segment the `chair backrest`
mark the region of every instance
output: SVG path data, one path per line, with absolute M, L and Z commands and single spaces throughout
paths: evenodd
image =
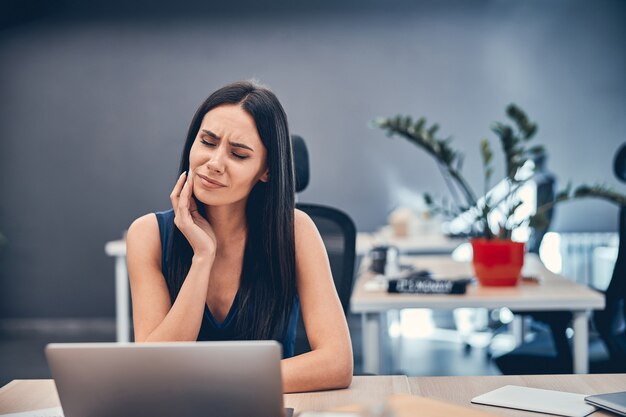
M 626 362 L 626 206 L 622 206 L 620 210 L 619 227 L 619 244 L 617 257 L 610 283 L 605 292 L 605 309 L 594 313 L 594 323 L 608 350 L 612 361 Z M 614 173 L 620 181 L 626 182 L 626 144 L 622 144 L 616 155 L 614 162 Z
M 337 292 L 346 316 L 349 310 L 349 302 L 353 283 L 355 264 L 356 228 L 351 218 L 341 210 L 331 207 L 307 203 L 297 203 L 296 207 L 310 216 L 319 231 L 327 251 L 331 270 Z M 292 140 L 296 181 L 296 193 L 304 190 L 310 181 L 308 153 L 305 142 L 300 136 L 292 135 Z M 300 354 L 310 350 L 302 318 L 300 314 L 296 336 L 295 354 Z
M 610 283 L 605 292 L 605 309 L 594 312 L 593 320 L 596 328 L 607 348 L 611 360 L 618 361 L 626 361 L 626 206 L 622 206 L 620 210 L 620 226 L 618 254 Z
M 351 294 L 354 274 L 355 262 L 356 229 L 354 223 L 348 215 L 335 208 L 320 205 L 299 203 L 295 206 L 309 215 L 317 227 L 319 231 L 327 251 L 334 282 L 344 311 L 347 315 L 349 308 L 349 300 Z
M 309 215 L 317 227 L 319 231 L 327 251 L 331 270 L 336 289 L 345 314 L 348 314 L 354 274 L 356 229 L 350 217 L 338 209 L 319 205 L 297 203 L 296 207 Z M 294 353 L 297 355 L 311 351 L 303 320 L 300 313 L 297 326 Z

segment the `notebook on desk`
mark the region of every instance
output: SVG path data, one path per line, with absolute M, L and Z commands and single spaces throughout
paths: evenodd
M 135 344 L 127 343 L 101 343 L 51 344 L 46 347 L 45 352 L 60 400 L 64 417 L 108 417 L 112 416 L 191 417 L 203 416 L 236 417 L 246 415 L 262 417 L 274 417 L 288 415 L 289 411 L 283 408 L 283 397 L 280 365 L 281 345 L 273 341 L 239 341 L 234 342 L 150 343 Z
M 533 388 L 512 385 L 508 385 L 497 389 L 476 397 L 471 400 L 472 403 L 524 410 L 551 414 L 570 417 L 583 417 L 597 410 L 594 406 L 585 403 L 585 399 L 586 395 L 566 392 Z

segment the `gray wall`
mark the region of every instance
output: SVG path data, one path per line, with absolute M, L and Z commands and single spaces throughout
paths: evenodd
M 119 11 L 120 4 L 98 10 L 61 10 L 7 26 L 0 34 L 0 230 L 10 242 L 0 253 L 0 317 L 101 317 L 114 315 L 113 261 L 104 254 L 104 242 L 118 238 L 134 218 L 147 212 L 167 208 L 185 133 L 194 110 L 207 94 L 228 81 L 256 77 L 273 88 L 286 108 L 293 132 L 301 134 L 309 144 L 313 180 L 300 201 L 323 203 L 342 208 L 353 217 L 359 230 L 372 230 L 383 224 L 390 209 L 409 202 L 423 190 L 445 196 L 444 184 L 431 158 L 402 139 L 389 139 L 367 125 L 374 117 L 399 113 L 423 115 L 442 124 L 442 134 L 455 136 L 454 144 L 468 155 L 464 169 L 476 188 L 481 189 L 481 172 L 478 154 L 478 139 L 489 135 L 489 123 L 503 119 L 505 106 L 512 101 L 521 105 L 540 126 L 538 140 L 550 149 L 550 167 L 562 180 L 602 182 L 623 190 L 610 171 L 614 152 L 626 137 L 626 3 L 619 1 L 486 1 L 394 2 L 389 10 L 382 1 L 309 4 L 269 3 L 268 9 L 220 10 L 213 12 L 210 7 L 167 10 L 145 16 L 136 10 Z M 558 208 L 555 229 L 563 231 L 609 231 L 617 228 L 617 209 L 603 202 L 582 202 Z

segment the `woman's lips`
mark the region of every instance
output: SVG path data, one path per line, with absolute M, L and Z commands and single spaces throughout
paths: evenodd
M 225 187 L 225 185 L 217 181 L 211 179 L 207 177 L 200 174 L 197 174 L 200 179 L 201 184 L 206 188 L 211 189 L 217 189 Z

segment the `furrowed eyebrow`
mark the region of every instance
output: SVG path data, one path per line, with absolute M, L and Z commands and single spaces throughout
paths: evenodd
M 221 137 L 220 137 L 211 131 L 204 129 L 201 130 L 206 133 L 206 134 L 210 136 L 214 139 L 220 141 L 221 139 Z
M 231 142 L 229 141 L 230 146 L 246 149 L 251 151 L 254 152 L 254 150 L 250 147 L 244 144 L 235 142 Z M 205 129 L 202 129 L 202 131 L 215 140 L 219 141 L 222 139 L 218 135 L 213 132 L 210 131 Z

